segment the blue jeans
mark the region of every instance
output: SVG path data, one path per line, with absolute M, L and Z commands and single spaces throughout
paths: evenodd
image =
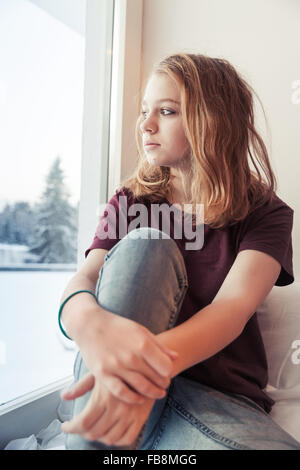
M 278 426 L 264 410 L 252 400 L 242 395 L 221 392 L 197 382 L 178 375 L 172 379 L 165 398 L 156 400 L 148 419 L 142 428 L 135 443 L 129 447 L 109 447 L 100 442 L 84 440 L 80 435 L 68 434 L 66 438 L 66 448 L 77 450 L 115 450 L 119 449 L 160 450 L 241 450 L 245 449 L 258 450 L 285 450 L 300 449 L 300 443 Z M 99 305 L 111 312 L 129 318 L 145 326 L 155 335 L 174 327 L 188 286 L 187 275 L 183 257 L 175 241 L 170 238 L 162 238 L 162 232 L 154 228 L 144 227 L 132 231 L 118 242 L 107 254 L 99 274 L 96 290 Z M 74 364 L 74 376 L 76 382 L 88 372 L 79 351 Z M 85 407 L 91 391 L 73 401 L 73 416 L 77 415 Z M 144 237 L 136 240 L 131 237 L 134 231 Z

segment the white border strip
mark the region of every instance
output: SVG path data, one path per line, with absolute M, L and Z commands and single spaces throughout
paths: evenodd
M 37 389 L 25 395 L 19 397 L 13 400 L 9 401 L 2 405 L 0 405 L 0 416 L 10 412 L 32 402 L 52 393 L 63 389 L 68 386 L 72 383 L 74 379 L 73 375 L 69 375 L 69 376 L 54 382 L 46 386 Z

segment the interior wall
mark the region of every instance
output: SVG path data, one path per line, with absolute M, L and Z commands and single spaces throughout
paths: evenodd
M 142 87 L 144 87 L 152 65 L 166 56 L 178 52 L 202 53 L 214 57 L 222 57 L 230 61 L 252 86 L 262 102 L 268 121 L 269 129 L 266 127 L 261 108 L 256 106 L 257 126 L 267 146 L 272 166 L 278 181 L 278 196 L 294 209 L 294 219 L 293 240 L 295 277 L 300 278 L 300 241 L 300 208 L 299 187 L 300 165 L 299 139 L 300 119 L 300 2 L 296 0 L 219 0 L 144 0 L 142 51 Z

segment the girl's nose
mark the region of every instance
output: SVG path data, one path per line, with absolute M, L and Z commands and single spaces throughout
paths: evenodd
M 154 117 L 149 116 L 141 122 L 140 127 L 140 128 L 143 133 L 148 132 L 155 132 L 157 129 L 157 124 L 153 118 Z

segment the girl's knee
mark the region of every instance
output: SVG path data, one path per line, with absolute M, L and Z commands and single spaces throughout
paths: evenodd
M 169 253 L 173 253 L 177 255 L 182 256 L 178 247 L 175 241 L 166 233 L 160 230 L 153 227 L 141 227 L 130 231 L 121 241 L 127 242 L 132 241 L 135 246 L 142 246 L 150 249 L 150 253 L 161 251 L 166 255 Z

